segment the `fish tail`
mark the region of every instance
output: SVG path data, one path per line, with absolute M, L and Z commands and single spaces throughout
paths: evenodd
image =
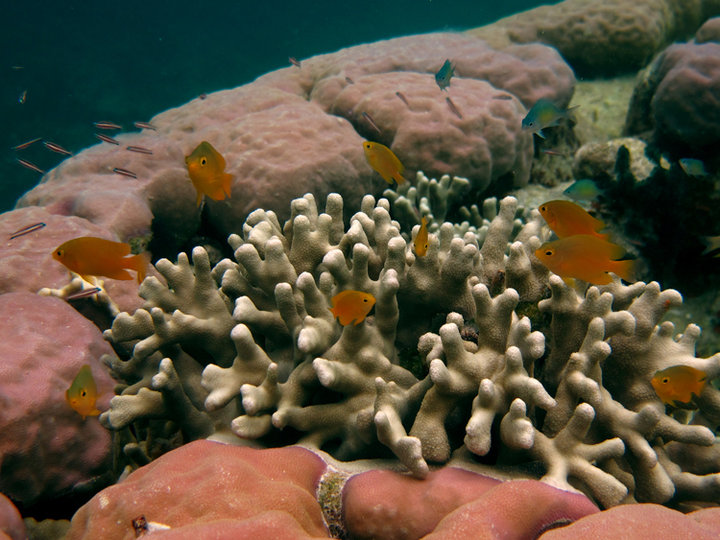
M 543 139 L 544 139 L 547 137 L 543 134 L 542 129 L 541 129 L 534 133 L 538 136 Z
M 610 270 L 624 280 L 628 282 L 635 282 L 635 270 L 636 260 L 624 260 L 622 261 L 614 261 L 613 268 Z
M 131 268 L 137 272 L 137 282 L 140 283 L 145 279 L 147 272 L 147 268 L 151 261 L 149 252 L 145 252 L 131 257 Z
M 397 173 L 392 176 L 392 178 L 398 183 L 396 184 L 401 185 L 406 181 L 405 177 L 402 174 L 398 173 Z

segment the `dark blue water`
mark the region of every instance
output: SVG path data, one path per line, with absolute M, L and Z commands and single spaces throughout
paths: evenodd
M 300 59 L 360 43 L 404 35 L 441 30 L 460 30 L 485 24 L 502 17 L 553 1 L 521 0 L 415 0 L 346 2 L 331 0 L 298 2 L 242 1 L 189 2 L 180 0 L 53 2 L 49 1 L 5 2 L 0 23 L 0 81 L 0 212 L 12 208 L 19 196 L 39 182 L 40 175 L 18 165 L 12 146 L 36 137 L 48 138 L 75 152 L 96 143 L 91 122 L 108 119 L 130 127 L 133 120 L 145 120 L 159 112 L 185 102 L 200 94 L 244 84 L 267 72 L 288 65 L 288 55 Z M 48 171 L 63 159 L 38 144 L 22 152 L 22 157 Z M 26 90 L 26 101 L 21 104 L 17 99 Z

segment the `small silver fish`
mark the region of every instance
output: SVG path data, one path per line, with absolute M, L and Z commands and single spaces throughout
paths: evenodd
M 12 148 L 12 150 L 16 151 L 24 149 L 28 147 L 38 141 L 42 140 L 42 136 L 37 138 L 33 139 L 17 145 Z
M 20 229 L 11 234 L 9 239 L 12 240 L 25 235 L 41 229 L 47 225 L 43 222 L 39 222 L 34 224 L 33 224 Z
M 72 153 L 61 146 L 53 142 L 49 141 L 43 141 L 43 145 L 50 150 L 59 154 L 71 156 Z
M 87 298 L 96 294 L 103 290 L 99 287 L 90 287 L 92 288 L 85 289 L 77 292 L 70 295 L 65 298 L 66 301 L 70 301 L 82 299 Z
M 155 126 L 147 122 L 136 121 L 133 123 L 136 128 L 141 129 L 147 129 L 155 131 L 157 130 Z
M 133 152 L 151 155 L 153 152 L 152 150 L 141 146 L 134 146 L 130 145 L 132 146 L 127 146 L 126 149 Z
M 41 174 L 45 174 L 45 171 L 40 168 L 36 165 L 26 160 L 21 159 L 16 157 L 16 161 L 23 166 L 27 168 L 35 171 Z
M 96 133 L 95 136 L 100 140 L 104 142 L 116 145 L 120 145 L 120 143 L 115 139 L 111 137 L 107 136 L 103 134 Z
M 99 121 L 93 123 L 94 127 L 98 129 L 109 130 L 119 130 L 123 127 L 115 123 L 108 121 Z
M 116 167 L 112 169 L 114 173 L 118 174 L 132 178 L 137 178 L 137 174 L 129 170 L 123 168 L 117 167 Z
M 362 115 L 364 119 L 379 133 L 381 133 L 380 129 L 369 114 L 363 110 Z

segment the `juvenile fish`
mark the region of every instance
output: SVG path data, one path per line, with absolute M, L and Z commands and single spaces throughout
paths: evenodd
M 345 290 L 331 298 L 332 307 L 328 308 L 332 313 L 334 317 L 338 318 L 341 325 L 346 326 L 350 324 L 357 325 L 361 323 L 366 317 L 376 302 L 375 298 L 372 294 L 354 290 Z
M 435 75 L 435 79 L 437 84 L 441 90 L 445 90 L 450 85 L 450 81 L 454 73 L 455 69 L 453 65 L 447 58 L 439 70 Z
M 137 178 L 137 174 L 129 170 L 122 168 L 116 167 L 112 169 L 114 173 L 118 174 L 132 178 Z
M 103 290 L 99 287 L 92 287 L 87 289 L 86 289 L 70 295 L 65 298 L 66 301 L 70 301 L 82 299 L 87 298 L 96 294 Z
M 17 145 L 12 148 L 12 150 L 17 151 L 24 149 L 28 147 L 36 142 L 42 140 L 42 136 L 37 138 L 33 139 Z
M 699 396 L 704 388 L 707 381 L 707 376 L 705 372 L 689 366 L 683 365 L 676 365 L 657 372 L 651 380 L 651 384 L 657 394 L 665 404 L 673 405 L 677 401 L 683 403 L 689 403 L 694 395 Z
M 707 176 L 708 173 L 703 162 L 700 160 L 692 158 L 682 158 L 678 160 L 680 166 L 685 173 L 689 176 L 700 177 Z
M 107 136 L 103 134 L 96 133 L 95 136 L 100 140 L 104 142 L 116 145 L 120 145 L 120 143 L 115 139 L 111 137 Z
M 574 200 L 591 201 L 596 199 L 602 192 L 593 180 L 589 179 L 581 179 L 573 183 L 573 184 L 563 191 L 563 193 Z
M 157 130 L 156 127 L 151 124 L 147 122 L 135 121 L 134 126 L 139 129 L 147 129 L 155 131 Z
M 18 99 L 18 102 L 21 104 L 25 104 L 27 97 L 27 90 L 24 90 L 20 95 Z
M 59 154 L 71 156 L 73 152 L 71 152 L 59 145 L 53 142 L 49 141 L 43 141 L 43 145 L 50 150 Z
M 570 201 L 558 200 L 554 200 L 542 204 L 538 209 L 552 231 L 560 238 L 564 238 L 576 235 L 588 235 L 595 236 L 606 241 L 609 235 L 599 233 L 605 226 L 604 222 L 595 218 L 586 211 L 580 206 Z
M 137 271 L 137 282 L 141 283 L 145 276 L 149 259 L 146 254 L 132 255 L 130 245 L 126 243 L 116 242 L 96 237 L 78 237 L 62 244 L 53 251 L 52 257 L 70 270 L 82 276 L 86 281 L 90 281 L 88 276 L 104 276 L 112 279 L 125 280 L 134 279 L 127 269 Z
M 138 146 L 127 146 L 126 149 L 133 152 L 151 155 L 153 154 L 153 150 L 144 147 Z
M 410 107 L 409 103 L 407 99 L 404 94 L 398 91 L 396 91 L 395 94 L 408 108 Z
M 12 234 L 9 239 L 12 240 L 43 228 L 47 225 L 41 221 L 37 223 L 33 224 L 20 229 Z
M 460 119 L 463 119 L 462 115 L 450 97 L 446 97 L 446 102 L 451 111 Z
M 392 185 L 393 179 L 400 185 L 406 181 L 402 174 L 405 168 L 395 154 L 386 146 L 380 143 L 369 141 L 364 141 L 363 146 L 366 159 L 371 167 L 382 176 L 385 181 Z
M 363 110 L 362 114 L 363 118 L 379 133 L 381 133 L 380 129 L 369 114 Z
M 427 220 L 424 215 L 421 219 L 421 225 L 419 230 L 414 241 L 414 246 L 416 255 L 420 257 L 424 257 L 427 253 L 428 249 L 428 237 Z
M 99 121 L 93 123 L 94 127 L 98 129 L 109 130 L 119 130 L 123 127 L 115 123 L 108 121 Z
M 35 171 L 41 174 L 45 174 L 45 171 L 40 168 L 36 165 L 26 160 L 18 158 L 16 158 L 16 161 L 23 166 L 27 168 Z
M 294 66 L 301 68 L 301 63 L 296 58 L 292 57 L 288 57 L 289 62 Z
M 570 118 L 570 111 L 576 108 L 566 109 L 561 109 L 548 99 L 542 98 L 536 102 L 522 121 L 522 130 L 528 132 L 536 133 L 540 138 L 546 138 L 542 130 L 548 127 L 554 127 L 559 125 L 561 119 Z
M 231 195 L 231 191 L 233 176 L 225 172 L 226 162 L 223 156 L 207 141 L 202 141 L 185 160 L 189 175 L 197 194 L 196 205 L 200 206 L 204 194 L 215 200 L 223 200 Z
M 346 75 L 345 80 L 348 84 L 354 84 L 354 80 L 352 79 L 348 76 L 347 77 Z

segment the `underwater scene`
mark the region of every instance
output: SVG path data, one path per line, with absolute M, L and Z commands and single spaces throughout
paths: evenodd
M 350 3 L 130 2 L 124 4 L 19 2 L 6 7 L 2 25 L 0 177 L 0 539 L 434 539 L 719 538 L 720 530 L 720 0 L 413 1 Z

